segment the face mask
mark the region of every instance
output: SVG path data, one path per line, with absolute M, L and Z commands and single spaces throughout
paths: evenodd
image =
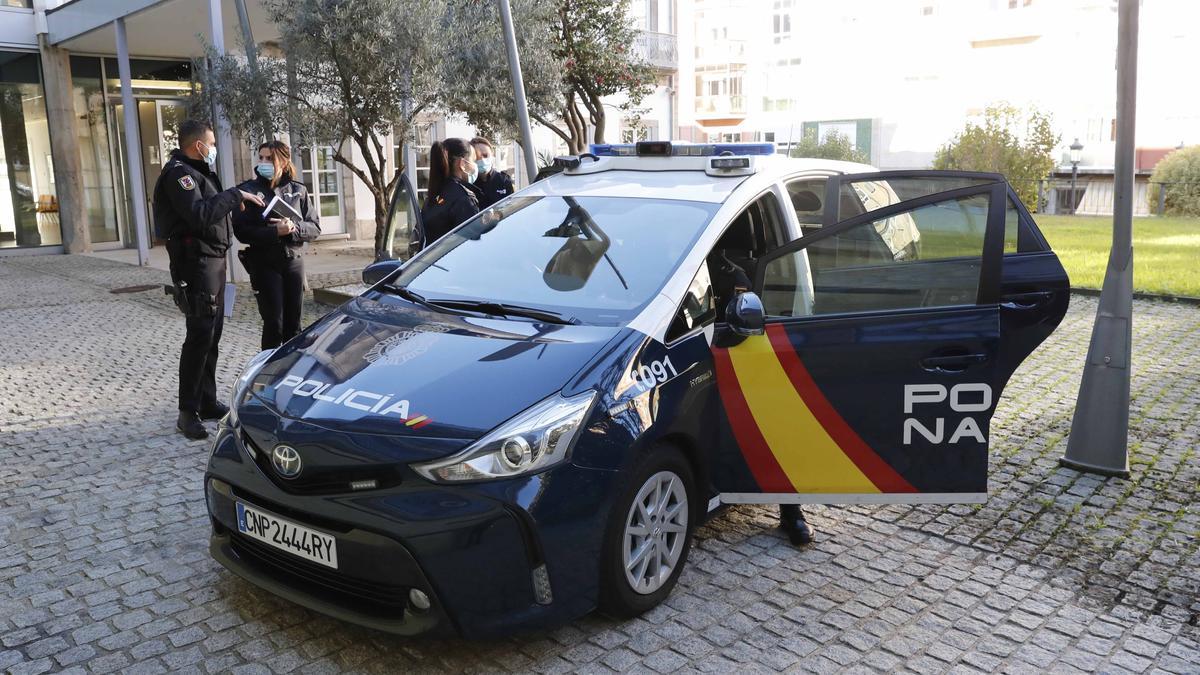
M 470 170 L 467 175 L 467 183 L 474 183 L 477 178 L 479 173 L 478 168 L 475 164 L 470 164 Z
M 257 174 L 262 177 L 269 180 L 273 178 L 275 173 L 275 167 L 273 163 L 269 162 L 264 162 L 256 165 L 255 169 Z
M 486 174 L 490 172 L 492 168 L 492 158 L 488 157 L 486 158 L 481 158 L 476 161 L 476 165 L 480 174 Z
M 207 154 L 205 155 L 204 160 L 210 169 L 215 169 L 215 164 L 217 153 L 215 146 L 209 146 L 202 142 L 200 142 L 208 148 Z

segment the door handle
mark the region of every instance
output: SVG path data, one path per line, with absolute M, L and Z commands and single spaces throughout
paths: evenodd
M 957 354 L 933 356 L 927 357 L 921 360 L 921 365 L 925 370 L 937 371 L 956 372 L 964 370 L 972 364 L 985 362 L 989 356 L 984 353 L 968 353 L 964 354 Z
M 1053 292 L 1047 291 L 1034 291 L 1030 292 L 1013 293 L 1003 295 L 1001 305 L 1007 309 L 1017 309 L 1022 310 L 1035 308 L 1040 306 L 1046 302 L 1053 296 Z

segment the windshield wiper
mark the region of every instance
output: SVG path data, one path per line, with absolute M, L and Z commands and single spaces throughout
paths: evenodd
M 406 300 L 433 309 L 437 308 L 422 295 L 409 289 L 405 286 L 401 286 L 390 283 L 383 283 L 380 288 L 395 294 Z
M 563 325 L 576 325 L 580 323 L 579 319 L 552 311 L 517 305 L 480 300 L 432 299 L 425 301 L 429 304 L 450 309 L 463 309 L 496 316 L 512 316 L 529 318 L 548 323 Z

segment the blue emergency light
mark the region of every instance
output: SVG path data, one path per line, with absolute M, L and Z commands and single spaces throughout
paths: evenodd
M 591 144 L 588 152 L 599 157 L 628 156 L 674 156 L 711 157 L 726 155 L 773 155 L 776 151 L 773 143 L 728 143 L 706 144 L 678 143 L 666 141 L 642 141 L 635 144 Z

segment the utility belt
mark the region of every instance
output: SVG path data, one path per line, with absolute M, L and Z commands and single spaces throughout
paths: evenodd
M 223 261 L 223 257 L 206 256 L 199 252 L 198 246 L 191 237 L 169 238 L 166 245 L 170 261 L 171 284 L 163 286 L 165 294 L 171 297 L 177 308 L 187 317 L 214 317 L 220 310 L 220 301 L 224 283 L 224 270 L 220 272 L 219 278 L 207 279 L 203 267 L 211 261 Z

